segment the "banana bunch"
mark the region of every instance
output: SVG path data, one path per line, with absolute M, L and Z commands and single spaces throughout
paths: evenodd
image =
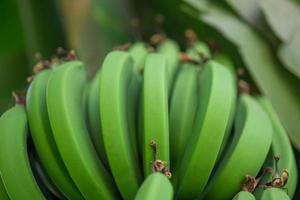
M 268 100 L 261 95 L 253 95 L 237 86 L 238 82 L 233 65 L 226 55 L 212 55 L 206 44 L 198 40 L 190 33 L 189 47 L 184 53 L 180 53 L 179 45 L 171 39 L 157 35 L 152 40 L 154 48 L 140 41 L 130 46 L 122 46 L 108 54 L 93 80 L 88 81 L 84 64 L 72 54 L 50 65 L 43 62 L 32 79 L 25 98 L 16 95 L 16 105 L 1 116 L 0 121 L 0 200 L 18 200 L 29 199 L 38 200 L 51 199 L 88 200 L 113 200 L 117 199 L 134 200 L 208 199 L 217 200 L 289 199 L 293 197 L 297 182 L 296 164 L 291 145 L 284 129 Z

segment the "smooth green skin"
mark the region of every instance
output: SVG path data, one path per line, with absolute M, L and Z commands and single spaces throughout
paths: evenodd
M 88 122 L 90 130 L 91 137 L 96 151 L 100 158 L 103 164 L 107 167 L 108 167 L 108 162 L 107 157 L 105 151 L 102 132 L 102 126 L 100 117 L 100 104 L 99 106 L 100 98 L 100 89 L 101 75 L 101 71 L 99 70 L 96 75 L 95 77 L 90 84 L 89 88 L 87 89 L 89 90 L 87 96 L 87 104 Z
M 287 194 L 286 191 L 283 190 L 278 188 L 269 188 L 264 191 L 260 200 L 290 200 L 290 198 Z
M 194 44 L 187 50 L 187 54 L 193 58 L 197 60 L 198 60 L 202 59 L 200 58 L 200 54 L 202 54 L 207 58 L 211 58 L 211 55 L 209 47 L 206 44 L 206 43 L 198 41 Z
M 169 128 L 168 105 L 168 88 L 167 61 L 165 57 L 161 54 L 153 53 L 148 56 L 146 60 L 144 73 L 143 92 L 143 133 L 142 137 L 143 147 L 143 154 L 144 174 L 146 178 L 151 172 L 151 162 L 154 160 L 152 148 L 150 146 L 151 141 L 155 141 L 157 145 L 157 159 L 164 161 L 170 166 L 169 133 Z
M 167 79 L 168 81 L 169 95 L 171 95 L 171 90 L 172 92 L 173 85 L 178 69 L 179 59 L 179 55 L 180 49 L 177 43 L 174 41 L 170 39 L 167 39 L 161 43 L 157 48 L 157 52 L 163 54 L 165 57 L 167 61 L 167 71 L 168 77 Z
M 220 63 L 226 67 L 234 74 L 236 74 L 235 69 L 235 67 L 231 59 L 226 55 L 221 53 L 218 53 L 213 55 L 213 60 L 215 60 L 215 61 Z
M 172 168 L 176 168 L 178 162 L 182 156 L 189 138 L 192 132 L 196 114 L 197 107 L 199 100 L 198 92 L 199 90 L 199 69 L 197 66 L 189 64 L 183 64 L 175 82 L 171 100 L 169 119 L 170 129 L 170 156 L 171 164 Z
M 213 60 L 221 64 L 222 64 L 222 66 L 227 68 L 228 69 L 229 69 L 232 74 L 233 78 L 233 83 L 232 81 L 233 86 L 235 89 L 235 95 L 236 93 L 237 95 L 236 87 L 237 83 L 235 69 L 233 64 L 229 57 L 224 54 L 219 54 L 215 54 L 213 57 Z M 230 116 L 230 123 L 227 124 L 226 132 L 219 152 L 218 158 L 218 160 L 224 151 L 228 142 L 230 135 L 232 131 L 232 124 L 234 120 L 236 109 L 236 103 L 237 99 L 236 94 L 235 97 L 233 101 L 232 102 L 232 108 Z
M 53 133 L 51 128 L 47 110 L 46 97 L 47 84 L 52 70 L 45 70 L 38 74 L 30 85 L 27 93 L 26 100 L 26 108 L 31 135 L 36 149 L 42 165 L 45 170 L 53 182 L 64 196 L 69 199 L 83 199 L 82 195 L 81 195 L 69 174 L 65 165 L 59 153 L 57 146 L 55 142 Z
M 7 111 L 1 116 L 0 121 L 0 153 L 0 168 L 2 180 L 4 184 L 10 199 L 15 200 L 23 199 L 46 200 L 38 185 L 34 177 L 31 169 L 27 152 L 27 139 L 28 135 L 27 124 L 27 118 L 24 106 L 17 105 Z
M 289 173 L 289 178 L 285 188 L 287 188 L 288 194 L 291 198 L 294 196 L 296 190 L 298 177 L 296 162 L 294 152 L 287 134 L 276 113 L 268 99 L 264 97 L 258 97 L 257 100 L 261 106 L 268 115 L 271 120 L 273 127 L 273 132 L 272 145 L 271 147 L 272 151 L 272 155 L 271 157 L 272 161 L 272 165 L 274 165 L 274 158 L 275 154 L 280 156 L 280 160 L 278 164 L 280 170 L 287 169 Z
M 143 69 L 144 69 L 145 60 L 147 56 L 148 52 L 148 51 L 144 43 L 140 42 L 135 42 L 130 48 L 128 52 L 132 56 L 134 63 L 134 67 L 135 71 L 139 72 L 140 71 Z
M 128 119 L 129 108 L 127 107 L 128 95 L 128 88 L 132 79 L 133 73 L 133 63 L 130 55 L 126 52 L 120 52 L 116 51 L 108 54 L 105 59 L 102 67 L 102 71 L 100 87 L 100 111 L 104 145 L 111 171 L 113 175 L 114 179 L 123 198 L 129 200 L 133 199 L 137 191 L 142 180 L 139 165 L 137 158 L 137 151 L 135 151 L 137 142 L 136 140 L 135 133 L 130 132 Z
M 273 131 L 271 122 L 267 114 L 263 111 L 258 103 L 251 96 L 244 94 L 240 96 L 237 111 L 237 115 L 235 121 L 235 132 L 231 143 L 223 159 L 217 169 L 212 179 L 207 188 L 207 194 L 205 195 L 206 199 L 230 199 L 239 191 L 245 179 L 245 175 L 256 177 L 266 158 L 271 144 Z
M 3 200 L 9 200 L 9 197 L 4 185 L 4 184 L 1 177 L 1 172 L 0 175 L 0 199 Z
M 242 192 L 237 193 L 232 200 L 254 200 L 256 199 L 254 195 L 252 193 L 244 191 L 240 191 Z
M 137 129 L 138 113 L 138 107 L 140 99 L 139 98 L 141 94 L 142 84 L 142 79 L 141 75 L 134 71 L 131 78 L 128 89 L 127 103 L 128 113 L 127 111 L 128 117 L 127 115 L 128 124 L 128 128 L 130 135 L 130 140 L 133 141 L 134 145 L 132 145 L 133 153 L 135 157 L 134 159 L 138 161 L 140 164 L 140 158 L 139 151 L 138 153 L 140 143 L 139 142 L 139 134 Z
M 133 64 L 135 71 L 134 75 L 132 79 L 129 87 L 129 97 L 132 96 L 129 100 L 129 105 L 127 106 L 133 106 L 130 110 L 131 116 L 128 116 L 129 123 L 133 125 L 130 126 L 134 129 L 133 132 L 136 132 L 137 135 L 136 135 L 138 143 L 137 145 L 138 149 L 138 153 L 141 158 L 142 154 L 142 136 L 141 138 L 142 131 L 142 127 L 141 123 L 143 122 L 142 117 L 142 94 L 141 90 L 142 86 L 142 77 L 140 74 L 142 70 L 144 70 L 145 63 L 147 55 L 148 55 L 148 51 L 144 43 L 140 42 L 137 42 L 131 46 L 129 50 L 129 54 L 132 56 L 133 60 Z M 131 96 L 130 94 L 131 92 L 132 94 Z
M 232 102 L 235 97 L 235 90 L 232 84 L 233 77 L 227 69 L 215 62 L 209 61 L 205 66 L 203 71 L 201 74 L 199 84 L 200 85 L 199 100 L 194 129 L 192 134 L 189 140 L 179 169 L 174 172 L 174 176 L 177 190 L 176 196 L 180 199 L 192 199 L 197 197 L 203 190 L 207 182 L 216 161 L 219 150 L 229 121 L 232 108 Z
M 54 69 L 48 82 L 47 91 L 47 105 L 50 122 L 57 146 L 70 175 L 85 199 L 91 200 L 98 199 L 117 199 L 118 195 L 113 182 L 98 157 L 90 139 L 85 122 L 83 103 L 84 88 L 86 83 L 86 75 L 83 64 L 78 61 L 72 61 L 61 65 Z
M 135 200 L 172 200 L 173 198 L 173 188 L 170 182 L 167 177 L 160 173 L 152 173 L 154 174 L 149 175 L 143 183 L 136 195 Z

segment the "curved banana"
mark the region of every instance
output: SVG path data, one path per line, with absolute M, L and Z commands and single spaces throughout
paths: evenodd
M 150 175 L 149 175 L 143 183 L 138 191 L 136 195 L 135 200 L 172 200 L 173 198 L 173 188 L 170 182 L 167 177 L 160 173 L 154 173 Z
M 227 55 L 219 53 L 213 55 L 213 60 L 214 60 L 222 64 L 226 67 L 234 74 L 236 74 L 235 71 L 235 67 L 232 61 Z
M 237 193 L 232 200 L 254 200 L 256 199 L 254 195 L 252 193 L 244 191 L 240 191 L 242 192 Z
M 296 190 L 298 177 L 297 170 L 296 162 L 294 152 L 287 134 L 278 117 L 276 113 L 268 99 L 264 97 L 258 97 L 257 100 L 268 115 L 272 122 L 273 128 L 273 135 L 271 149 L 271 156 L 272 163 L 271 163 L 274 169 L 275 164 L 274 163 L 274 156 L 278 155 L 280 156 L 280 160 L 278 164 L 278 165 L 281 170 L 286 169 L 288 169 L 287 170 L 289 174 L 289 178 L 287 184 L 283 187 L 287 188 L 288 194 L 291 198 L 293 197 Z
M 27 152 L 27 139 L 28 135 L 27 124 L 27 118 L 24 106 L 20 105 L 17 105 L 12 108 L 3 114 L 0 119 L 0 168 L 2 180 L 4 184 L 9 197 L 9 198 L 13 200 L 26 199 L 45 200 L 46 199 L 43 194 L 38 185 L 33 175 L 33 173 L 30 167 L 29 158 Z
M 148 56 L 146 60 L 144 73 L 143 92 L 143 132 L 142 139 L 143 149 L 143 153 L 144 175 L 147 176 L 151 173 L 151 164 L 156 157 L 161 160 L 165 162 L 169 165 L 170 156 L 169 147 L 169 130 L 168 107 L 168 90 L 167 61 L 165 57 L 161 54 L 153 53 Z M 156 155 L 153 155 L 153 150 L 150 145 L 153 141 L 157 144 Z
M 1 171 L 0 174 L 0 199 L 3 200 L 9 200 L 9 197 L 4 185 L 4 184 L 1 177 Z
M 272 136 L 272 125 L 270 120 L 266 113 L 261 108 L 259 104 L 251 97 L 245 94 L 240 96 L 235 123 L 235 132 L 231 143 L 223 159 L 217 169 L 211 181 L 208 186 L 208 192 L 205 197 L 208 199 L 228 199 L 233 197 L 235 193 L 239 191 L 245 178 L 245 175 L 249 175 L 255 177 L 258 173 L 263 164 L 263 163 L 267 156 L 271 144 Z
M 144 65 L 146 57 L 148 53 L 148 51 L 144 43 L 140 42 L 136 42 L 130 47 L 128 52 L 132 57 L 134 62 L 133 66 L 134 66 L 135 71 L 139 72 L 144 69 Z
M 81 195 L 69 174 L 63 161 L 59 153 L 50 124 L 48 114 L 46 100 L 46 96 L 47 84 L 52 70 L 45 70 L 36 75 L 27 92 L 26 101 L 27 102 L 26 107 L 29 125 L 31 134 L 37 153 L 39 156 L 42 165 L 53 182 L 62 193 L 69 199 L 83 199 L 82 195 Z
M 176 196 L 180 199 L 192 199 L 197 197 L 203 190 L 207 182 L 216 161 L 219 150 L 227 127 L 230 122 L 230 116 L 233 106 L 232 102 L 236 96 L 234 86 L 231 84 L 233 79 L 232 74 L 227 69 L 215 62 L 209 61 L 205 66 L 203 72 L 201 73 L 199 85 L 200 85 L 199 100 L 197 112 L 195 120 L 195 126 L 192 134 L 189 140 L 178 170 L 175 171 L 175 178 L 176 188 L 178 188 Z
M 211 56 L 211 55 L 209 47 L 206 44 L 206 43 L 200 41 L 196 41 L 189 49 L 188 47 L 187 54 L 190 56 L 194 59 L 201 62 L 204 58 L 206 60 L 212 57 Z
M 177 43 L 174 41 L 170 39 L 165 39 L 157 48 L 157 52 L 163 54 L 165 57 L 167 61 L 167 72 L 168 76 L 167 78 L 168 82 L 168 86 L 169 96 L 171 95 L 171 92 L 173 88 L 173 85 L 177 71 L 178 71 L 179 57 L 179 53 L 180 49 Z
M 132 79 L 133 73 L 133 65 L 132 60 L 129 54 L 125 52 L 120 52 L 116 51 L 108 54 L 105 59 L 103 64 L 100 87 L 100 111 L 103 134 L 104 145 L 111 171 L 121 194 L 124 199 L 133 199 L 141 182 L 141 174 L 137 157 L 138 157 L 136 149 L 137 142 L 135 133 L 130 132 L 128 117 L 129 110 L 128 106 L 128 88 Z
M 100 98 L 100 90 L 101 74 L 102 70 L 99 70 L 96 75 L 94 79 L 91 81 L 88 89 L 87 100 L 87 111 L 88 115 L 87 115 L 92 141 L 94 145 L 95 149 L 101 160 L 106 167 L 108 167 L 108 162 L 107 157 L 105 151 L 103 139 L 102 130 L 100 111 L 100 104 L 99 106 Z
M 199 100 L 198 96 L 199 84 L 199 74 L 200 70 L 197 66 L 190 64 L 183 64 L 177 77 L 175 82 L 170 105 L 170 109 L 169 113 L 170 119 L 169 118 L 170 130 L 170 156 L 171 164 L 172 168 L 176 168 L 177 163 L 184 151 L 189 138 L 191 135 L 196 113 L 197 107 Z
M 90 140 L 85 121 L 83 105 L 83 94 L 86 81 L 86 74 L 82 63 L 78 61 L 72 61 L 63 64 L 55 68 L 52 73 L 48 82 L 47 91 L 47 105 L 50 122 L 58 149 L 68 171 L 74 182 L 85 199 L 91 200 L 98 199 L 116 199 L 118 195 L 113 182 L 107 172 L 98 158 L 96 153 Z
M 260 200 L 290 200 L 290 198 L 287 194 L 287 192 L 282 189 L 276 188 L 269 188 L 265 190 L 264 190 L 262 194 L 262 196 Z
M 141 124 L 142 120 L 141 118 L 142 102 L 141 98 L 142 94 L 141 91 L 143 80 L 141 73 L 144 69 L 145 61 L 148 54 L 148 51 L 144 43 L 138 42 L 137 42 L 129 49 L 129 53 L 133 59 L 133 63 L 134 69 L 133 76 L 128 89 L 128 98 L 129 96 L 128 102 L 129 114 L 128 112 L 129 128 L 131 133 L 135 133 L 137 143 L 137 147 L 138 148 L 133 151 L 138 151 L 139 159 L 142 155 L 141 156 L 142 149 L 142 141 L 141 137 L 142 131 L 141 132 L 142 127 Z M 131 135 L 134 136 L 134 134 Z
M 224 137 L 219 153 L 218 158 L 218 162 L 219 160 L 219 159 L 222 155 L 230 137 L 230 135 L 232 131 L 232 124 L 235 116 L 236 108 L 236 103 L 237 99 L 235 97 L 234 100 L 232 102 L 232 108 L 230 116 L 230 123 L 228 123 Z M 229 57 L 223 54 L 216 54 L 215 56 L 214 54 L 213 60 L 221 64 L 222 64 L 222 66 L 227 68 L 228 69 L 229 69 L 232 74 L 233 78 L 233 80 L 232 84 L 233 84 L 235 89 L 235 93 L 237 93 L 236 88 L 237 82 L 233 64 Z

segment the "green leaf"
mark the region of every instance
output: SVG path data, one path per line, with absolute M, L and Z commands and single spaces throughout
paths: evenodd
M 300 58 L 299 54 L 300 44 L 300 28 L 291 38 L 290 40 L 289 40 L 280 47 L 277 53 L 281 61 L 286 67 L 286 68 L 294 74 L 299 78 L 300 78 Z
M 262 0 L 226 0 L 227 3 L 243 18 L 248 22 L 253 25 L 259 26 L 259 25 L 261 22 L 261 14 L 259 4 Z
M 21 86 L 25 84 L 26 77 L 29 73 L 24 43 L 24 37 L 21 24 L 18 8 L 17 2 L 13 0 L 9 1 L 0 1 L 0 6 L 1 10 L 0 15 L 1 22 L 0 35 L 1 40 L 0 51 L 0 116 L 2 112 L 13 105 L 11 95 L 12 90 L 20 89 Z
M 246 66 L 252 77 L 260 89 L 271 101 L 274 107 L 279 114 L 281 120 L 288 131 L 290 137 L 297 148 L 300 149 L 300 105 L 299 80 L 284 69 L 276 60 L 273 56 L 272 51 L 269 47 L 253 30 L 240 20 L 233 15 L 219 9 L 211 8 L 210 12 L 206 13 L 201 17 L 202 21 L 215 28 L 226 38 L 236 46 Z
M 287 41 L 293 35 L 300 25 L 300 8 L 297 4 L 292 1 L 288 0 L 265 0 L 261 1 L 261 8 L 269 24 L 277 36 L 277 37 L 283 41 Z
M 60 46 L 65 47 L 64 39 L 64 35 L 60 19 L 57 8 L 54 1 L 43 1 L 29 0 L 27 1 L 17 1 L 18 5 L 20 18 L 22 25 L 22 30 L 24 34 L 24 40 L 26 48 L 28 59 L 31 65 L 35 64 L 35 60 L 34 55 L 39 52 L 43 57 L 48 59 L 55 53 L 56 49 Z

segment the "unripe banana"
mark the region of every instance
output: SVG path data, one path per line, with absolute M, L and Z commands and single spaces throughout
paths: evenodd
M 148 54 L 148 50 L 146 48 L 144 43 L 138 42 L 129 48 L 129 53 L 133 59 L 134 72 L 128 89 L 128 102 L 127 100 L 129 110 L 128 115 L 129 113 L 128 117 L 129 129 L 132 134 L 131 135 L 136 137 L 137 144 L 138 145 L 134 146 L 134 151 L 137 151 L 140 159 L 142 156 L 142 143 L 141 138 L 142 130 L 141 132 L 142 126 L 140 125 L 142 121 L 141 116 L 141 112 L 142 108 L 141 106 L 142 102 L 141 98 L 142 94 L 141 90 L 142 88 L 142 84 L 143 80 L 142 79 L 141 72 L 143 72 L 146 58 Z
M 231 143 L 223 159 L 217 169 L 207 188 L 208 193 L 204 196 L 208 199 L 229 199 L 233 197 L 235 193 L 239 191 L 245 179 L 245 175 L 249 175 L 255 177 L 261 168 L 270 148 L 272 137 L 272 125 L 270 120 L 266 113 L 261 108 L 259 104 L 251 97 L 245 94 L 240 96 L 235 123 L 235 132 Z
M 207 59 L 211 58 L 211 55 L 209 47 L 203 42 L 199 41 L 197 41 L 187 50 L 187 54 L 193 58 L 194 59 L 200 62 Z
M 45 70 L 36 75 L 28 90 L 26 100 L 26 107 L 29 125 L 32 138 L 38 155 L 41 161 L 42 165 L 53 182 L 62 193 L 69 199 L 83 199 L 82 195 L 81 195 L 69 174 L 63 161 L 59 153 L 50 124 L 48 114 L 46 102 L 46 94 L 47 84 L 52 70 Z
M 257 100 L 261 106 L 268 115 L 271 120 L 273 127 L 273 134 L 271 150 L 270 159 L 271 161 L 269 167 L 273 166 L 275 169 L 274 156 L 280 156 L 280 160 L 278 164 L 280 170 L 286 169 L 289 174 L 288 181 L 284 187 L 287 188 L 288 194 L 292 199 L 296 190 L 297 184 L 297 176 L 298 178 L 296 162 L 294 152 L 287 134 L 278 117 L 276 113 L 268 99 L 264 97 L 258 97 Z M 256 194 L 260 193 L 262 189 L 259 189 Z
M 17 105 L 7 111 L 1 116 L 0 121 L 0 169 L 2 180 L 5 186 L 7 192 L 10 199 L 14 200 L 27 199 L 42 200 L 46 200 L 38 185 L 34 177 L 31 169 L 27 152 L 27 139 L 28 135 L 27 124 L 27 118 L 24 106 L 21 105 Z
M 232 200 L 255 200 L 255 197 L 252 193 L 244 191 L 240 191 L 242 192 L 237 193 Z
M 260 200 L 290 200 L 290 198 L 287 194 L 287 192 L 282 189 L 278 188 L 267 188 L 269 189 L 264 190 L 262 194 L 262 196 Z
M 218 161 L 220 157 L 224 151 L 225 148 L 228 143 L 229 138 L 232 131 L 232 124 L 235 116 L 236 108 L 236 98 L 234 98 L 234 99 L 232 102 L 232 108 L 229 119 L 230 123 L 227 124 L 227 126 L 223 141 L 219 152 L 218 159 Z M 235 93 L 237 93 L 236 88 L 237 82 L 235 74 L 234 66 L 230 58 L 223 54 L 216 54 L 215 56 L 214 54 L 213 60 L 221 64 L 228 69 L 229 69 L 232 74 L 233 78 L 233 80 L 232 84 L 233 84 L 235 89 Z M 216 57 L 216 61 L 215 59 Z
M 167 64 L 167 72 L 168 76 L 167 81 L 168 79 L 168 87 L 169 95 L 171 95 L 171 92 L 173 88 L 173 84 L 178 70 L 179 58 L 179 52 L 180 50 L 178 44 L 174 41 L 170 39 L 166 39 L 158 46 L 157 51 L 157 52 L 162 54 L 165 56 Z
M 101 160 L 105 166 L 106 167 L 108 167 L 108 163 L 103 141 L 102 129 L 100 111 L 100 104 L 99 106 L 100 98 L 100 88 L 101 76 L 101 72 L 100 68 L 95 77 L 90 83 L 88 90 L 87 103 L 87 111 L 88 115 L 87 116 L 90 129 L 91 138 L 94 145 L 95 149 Z
M 197 106 L 199 101 L 198 97 L 199 83 L 199 76 L 200 72 L 199 67 L 191 64 L 183 64 L 177 77 L 175 82 L 171 100 L 170 111 L 170 143 L 171 161 L 172 169 L 176 167 L 178 161 L 182 155 L 186 147 L 188 140 L 191 135 L 193 128 Z
M 144 74 L 143 91 L 143 133 L 142 137 L 143 147 L 143 155 L 144 173 L 147 177 L 151 172 L 151 164 L 156 158 L 165 162 L 169 165 L 170 164 L 169 159 L 170 155 L 169 148 L 169 130 L 168 107 L 168 90 L 167 61 L 165 57 L 161 54 L 153 53 L 148 56 L 146 60 Z M 155 157 L 153 154 L 153 150 L 150 145 L 153 141 L 157 146 Z
M 83 95 L 86 82 L 86 75 L 83 64 L 78 61 L 72 61 L 63 64 L 55 68 L 52 73 L 48 82 L 47 89 L 47 106 L 50 122 L 58 149 L 68 171 L 74 182 L 85 199 L 91 200 L 98 199 L 117 199 L 118 195 L 113 182 L 98 157 L 90 139 L 86 123 L 84 112 Z
M 236 96 L 234 86 L 231 84 L 233 80 L 232 74 L 224 67 L 215 62 L 209 61 L 205 66 L 200 78 L 200 86 L 199 101 L 194 130 L 189 140 L 178 170 L 175 170 L 175 180 L 177 191 L 177 197 L 180 199 L 192 199 L 197 197 L 201 193 L 205 186 L 215 164 L 226 129 L 228 125 L 232 108 L 232 102 Z
M 150 175 L 149 175 L 143 183 L 140 188 L 136 195 L 135 200 L 172 200 L 173 198 L 173 188 L 170 182 L 167 177 L 160 173 L 154 173 Z
M 134 63 L 134 67 L 135 71 L 139 72 L 144 69 L 144 65 L 146 57 L 148 53 L 148 51 L 144 43 L 140 42 L 136 42 L 130 47 L 129 52 L 133 59 Z
M 130 132 L 128 119 L 129 111 L 132 107 L 128 107 L 128 88 L 132 79 L 133 73 L 133 61 L 128 52 L 120 52 L 116 51 L 108 54 L 105 59 L 103 64 L 100 87 L 100 111 L 103 134 L 103 138 L 105 149 L 112 174 L 121 194 L 123 198 L 129 200 L 133 199 L 141 182 L 141 174 L 138 161 L 138 157 L 136 149 L 137 142 L 135 133 Z
M 226 55 L 225 54 L 217 53 L 218 54 L 214 54 L 213 59 L 214 60 L 222 64 L 226 67 L 234 74 L 235 74 L 235 70 L 236 72 L 235 68 L 234 64 L 233 64 L 231 59 Z

